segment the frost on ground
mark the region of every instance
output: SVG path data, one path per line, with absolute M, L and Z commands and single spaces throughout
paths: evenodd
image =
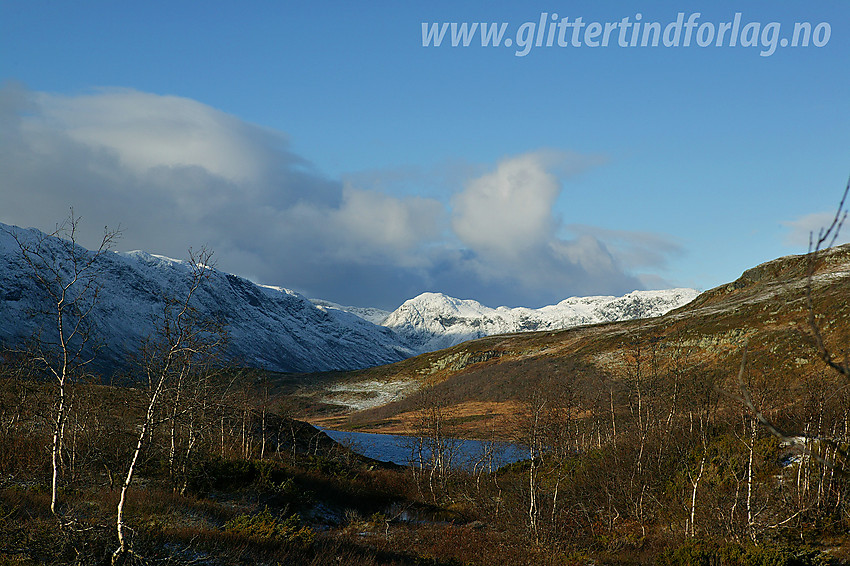
M 364 410 L 402 399 L 419 388 L 416 380 L 400 380 L 385 382 L 372 380 L 354 383 L 343 383 L 334 385 L 327 390 L 322 402 L 344 406 L 352 410 Z

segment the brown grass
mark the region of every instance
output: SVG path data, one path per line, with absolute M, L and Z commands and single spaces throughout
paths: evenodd
M 725 377 L 727 388 L 736 389 L 735 379 L 744 342 L 749 342 L 751 370 L 774 380 L 781 374 L 784 386 L 794 389 L 823 370 L 808 334 L 804 291 L 807 269 L 805 256 L 794 256 L 767 263 L 745 272 L 738 280 L 703 293 L 694 302 L 658 318 L 590 326 L 555 332 L 540 332 L 488 337 L 383 367 L 327 376 L 326 382 L 414 378 L 449 402 L 460 434 L 471 437 L 487 436 L 491 427 L 508 427 L 524 396 L 541 379 L 553 376 L 575 386 L 585 397 L 622 389 L 618 382 L 633 359 L 630 350 L 633 344 L 641 343 L 646 357 L 650 341 L 660 340 L 655 370 L 666 380 L 678 364 L 687 372 L 708 372 Z M 830 348 L 838 352 L 850 339 L 850 297 L 848 293 L 850 270 L 850 245 L 831 250 L 818 261 L 814 290 L 815 306 Z M 414 429 L 416 402 L 412 397 L 372 409 L 312 420 L 330 428 L 409 434 Z M 478 358 L 491 351 L 501 351 L 501 356 L 459 367 L 452 361 Z

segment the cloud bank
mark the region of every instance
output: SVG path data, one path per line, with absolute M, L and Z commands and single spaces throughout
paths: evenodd
M 122 247 L 184 258 L 188 247 L 206 245 L 215 250 L 219 268 L 265 283 L 290 287 L 307 294 L 349 304 L 392 308 L 421 291 L 439 291 L 492 305 L 541 306 L 573 295 L 619 294 L 664 281 L 639 271 L 660 269 L 680 248 L 663 236 L 566 225 L 554 212 L 566 178 L 600 163 L 599 157 L 542 150 L 505 158 L 495 165 L 458 183 L 447 200 L 395 194 L 367 179 L 381 175 L 352 175 L 343 180 L 329 178 L 306 159 L 291 152 L 286 135 L 257 126 L 193 100 L 126 89 L 109 89 L 78 96 L 63 96 L 29 91 L 9 84 L 0 90 L 0 222 L 50 229 L 67 214 L 69 205 L 83 218 L 82 243 L 96 242 L 104 225 L 123 228 Z

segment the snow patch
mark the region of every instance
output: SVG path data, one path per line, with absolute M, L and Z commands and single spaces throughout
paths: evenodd
M 322 401 L 331 404 L 341 405 L 353 410 L 362 410 L 375 407 L 399 400 L 416 391 L 420 385 L 414 380 L 400 380 L 385 382 L 371 380 L 354 383 L 347 383 L 337 384 L 328 389 L 326 394 Z

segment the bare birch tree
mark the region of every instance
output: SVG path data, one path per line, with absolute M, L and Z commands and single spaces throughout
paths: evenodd
M 203 249 L 197 256 L 189 253 L 190 279 L 188 289 L 182 299 L 166 298 L 156 334 L 149 339 L 143 349 L 143 372 L 148 395 L 147 409 L 140 424 L 137 440 L 122 484 L 117 508 L 116 527 L 119 545 L 112 555 L 112 565 L 122 563 L 131 552 L 126 530 L 125 509 L 128 492 L 137 471 L 141 455 L 158 422 L 158 412 L 161 401 L 171 387 L 184 386 L 186 378 L 191 375 L 193 365 L 211 354 L 223 342 L 223 335 L 217 323 L 211 325 L 200 317 L 192 305 L 195 294 L 209 277 L 211 253 Z
M 102 269 L 101 259 L 121 233 L 117 230 L 105 228 L 100 243 L 96 249 L 89 251 L 77 244 L 80 217 L 76 216 L 72 207 L 67 218 L 50 234 L 32 233 L 15 230 L 8 231 L 17 244 L 30 274 L 44 294 L 42 305 L 35 314 L 41 319 L 38 331 L 31 344 L 29 354 L 39 369 L 46 372 L 55 383 L 56 391 L 52 420 L 51 463 L 52 467 L 51 490 L 51 513 L 58 515 L 58 491 L 62 448 L 72 382 L 83 374 L 94 359 L 93 337 L 90 318 L 99 298 Z

